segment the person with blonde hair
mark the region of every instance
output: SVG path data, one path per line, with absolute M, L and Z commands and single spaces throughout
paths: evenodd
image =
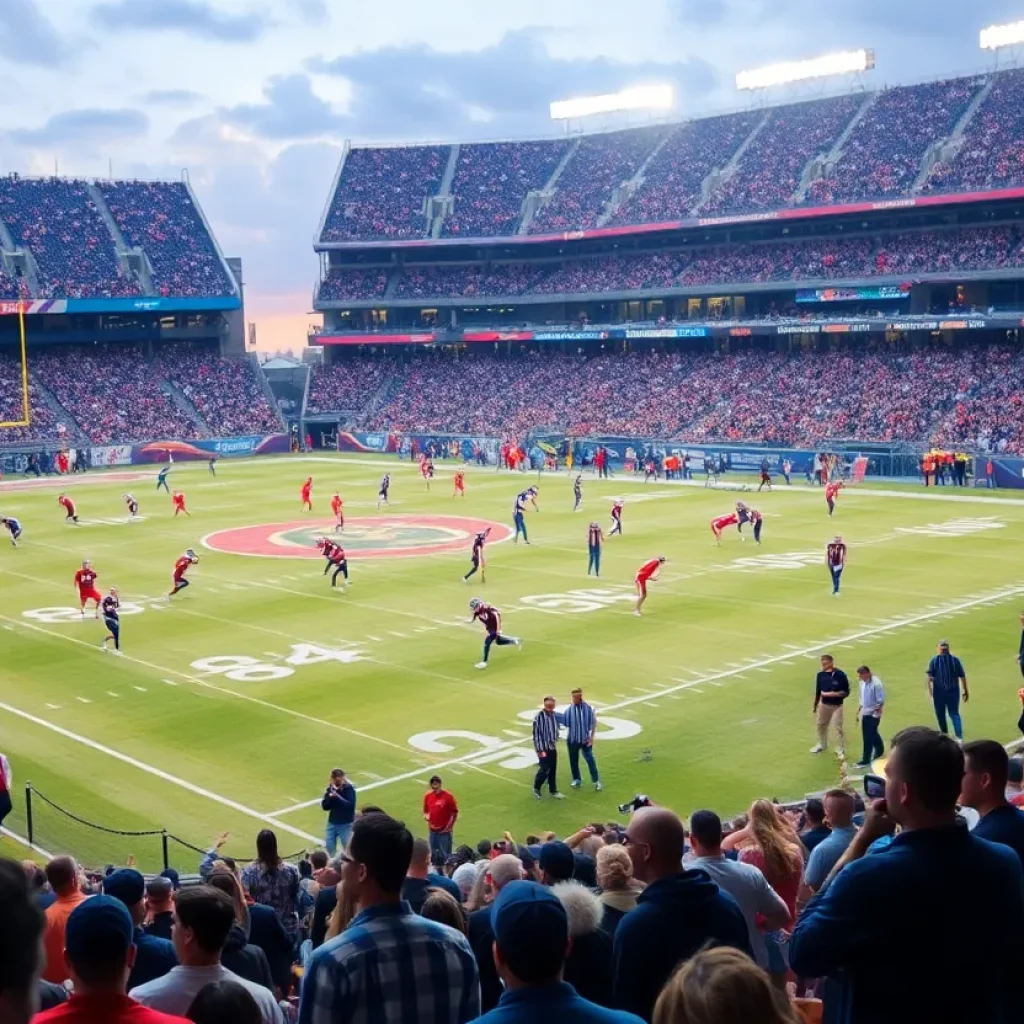
M 701 951 L 681 965 L 670 978 L 661 993 L 654 1008 L 653 1024 L 799 1024 L 801 1019 L 785 995 L 772 985 L 767 975 L 747 956 L 739 950 L 728 947 L 718 947 Z
M 643 888 L 633 877 L 632 862 L 625 847 L 617 844 L 600 847 L 596 856 L 596 872 L 603 912 L 601 927 L 609 936 L 613 936 L 622 917 L 636 907 L 638 894 Z

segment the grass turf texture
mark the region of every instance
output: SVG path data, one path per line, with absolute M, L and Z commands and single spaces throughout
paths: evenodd
M 333 593 L 319 560 L 256 558 L 207 550 L 199 541 L 211 532 L 258 523 L 329 522 L 329 493 L 340 488 L 350 529 L 375 512 L 377 481 L 386 468 L 393 476 L 391 516 L 463 515 L 508 524 L 514 495 L 538 477 L 467 469 L 467 498 L 452 500 L 451 466 L 441 463 L 430 493 L 409 463 L 326 457 L 220 463 L 214 480 L 203 463 L 175 465 L 169 483 L 187 492 L 192 518 L 172 518 L 169 496 L 154 492 L 155 469 L 133 484 L 93 474 L 64 482 L 86 526 L 65 526 L 54 488 L 0 490 L 0 510 L 21 519 L 26 532 L 18 550 L 0 540 L 0 744 L 16 772 L 16 811 L 5 824 L 24 836 L 24 780 L 85 819 L 123 830 L 161 829 L 201 846 L 222 829 L 234 836 L 224 852 L 248 859 L 259 827 L 275 828 L 283 852 L 317 846 L 324 819 L 317 803 L 330 767 L 345 767 L 365 803 L 379 804 L 422 834 L 421 797 L 436 766 L 462 808 L 455 841 L 577 827 L 616 816 L 615 806 L 640 790 L 684 813 L 706 806 L 735 814 L 757 796 L 797 797 L 839 782 L 837 758 L 807 753 L 815 738 L 811 707 L 818 654 L 828 649 L 856 686 L 856 665 L 866 661 L 887 685 L 883 738 L 905 725 L 934 722 L 923 674 L 938 639 L 946 636 L 967 667 L 972 699 L 963 709 L 967 737 L 1015 738 L 1017 613 L 1024 604 L 1023 503 L 964 491 L 911 489 L 899 496 L 849 487 L 829 521 L 820 489 L 777 488 L 761 495 L 585 477 L 583 511 L 574 514 L 571 483 L 565 475 L 540 479 L 539 513 L 528 513 L 531 547 L 504 542 L 488 547 L 487 583 L 462 584 L 470 543 L 454 554 L 349 561 L 353 588 Z M 623 738 L 600 738 L 595 748 L 606 790 L 571 790 L 563 745 L 558 776 L 566 801 L 534 801 L 528 723 L 522 719 L 550 691 L 563 703 L 577 683 Z M 72 849 L 90 865 L 122 860 L 130 851 L 146 869 L 160 867 L 160 838 L 111 836 L 75 823 L 36 801 L 36 842 L 50 850 Z M 122 616 L 123 659 L 99 652 L 104 627 L 91 616 L 50 622 L 25 612 L 78 605 L 72 575 L 86 556 L 94 561 L 102 593 L 112 586 L 146 610 Z M 488 671 L 475 671 L 484 634 L 468 624 L 468 600 L 476 594 L 500 608 L 505 632 L 525 638 L 524 650 L 493 647 Z M 730 530 L 716 548 L 707 523 L 741 497 L 766 515 L 762 548 Z M 586 528 L 593 518 L 608 532 L 610 497 L 625 495 L 624 535 L 606 540 L 600 582 L 586 576 Z M 660 553 L 669 558 L 639 620 L 631 615 L 632 578 L 639 564 Z M 841 598 L 831 599 L 823 545 L 839 531 L 851 547 Z M 201 555 L 189 589 L 162 608 L 174 560 L 189 545 Z M 264 666 L 234 679 L 203 658 L 250 657 Z M 855 697 L 846 705 L 847 753 L 850 764 L 861 756 Z M 431 752 L 409 745 L 416 734 L 455 730 Z M 313 474 L 315 514 L 299 513 L 299 485 Z M 140 499 L 142 522 L 94 522 L 125 518 L 124 490 Z M 196 856 L 171 843 L 174 866 L 192 868 Z M 476 765 L 483 742 L 504 747 Z M 330 659 L 301 645 L 343 652 Z

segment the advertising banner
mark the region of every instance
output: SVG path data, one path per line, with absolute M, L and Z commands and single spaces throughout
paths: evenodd
M 154 441 L 132 447 L 132 464 L 141 464 L 167 462 L 170 456 L 176 461 L 196 461 L 209 459 L 213 455 L 220 457 L 234 457 L 288 452 L 290 448 L 288 435 L 283 434 L 190 441 Z
M 100 468 L 118 465 L 130 465 L 132 461 L 132 445 L 118 445 L 116 446 L 104 446 L 92 447 L 90 451 L 89 464 L 94 468 Z
M 910 299 L 911 284 L 900 285 L 822 288 L 812 289 L 797 289 L 796 298 L 797 303 L 867 300 L 879 300 Z
M 403 434 L 395 432 L 355 432 L 339 431 L 337 436 L 338 450 L 342 452 L 385 454 L 394 454 L 402 458 L 412 458 L 422 452 L 433 451 L 433 457 L 439 459 L 455 457 L 468 461 L 473 461 L 474 451 L 482 452 L 488 464 L 494 464 L 498 454 L 499 444 L 498 439 L 479 435 L 424 433 Z

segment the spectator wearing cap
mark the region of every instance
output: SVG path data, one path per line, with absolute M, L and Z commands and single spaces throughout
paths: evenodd
M 0 858 L 0 993 L 0 1019 L 7 1024 L 28 1024 L 41 1005 L 42 985 L 48 991 L 59 987 L 39 979 L 41 967 L 41 941 L 45 920 L 43 913 L 34 901 L 29 880 L 21 864 Z
M 124 868 L 113 872 L 103 880 L 103 893 L 119 900 L 127 907 L 135 926 L 134 944 L 136 953 L 128 984 L 131 989 L 167 974 L 178 963 L 173 944 L 169 940 L 145 933 L 142 928 L 146 917 L 145 898 L 145 880 L 141 873 L 132 868 Z
M 819 798 L 813 797 L 807 800 L 804 810 L 805 830 L 799 834 L 800 840 L 809 854 L 818 845 L 832 833 L 825 821 L 825 813 L 823 801 Z
M 457 884 L 448 878 L 430 871 L 430 847 L 427 841 L 419 838 L 414 840 L 412 856 L 407 875 L 402 887 L 402 899 L 408 902 L 415 913 L 419 913 L 427 896 L 427 892 L 431 887 L 443 889 L 461 903 L 462 897 L 461 892 Z
M 333 857 L 339 845 L 343 851 L 347 847 L 356 813 L 357 796 L 354 786 L 347 780 L 344 770 L 335 767 L 331 772 L 328 784 L 321 802 L 321 808 L 329 813 L 325 831 L 325 846 L 329 855 Z
M 612 963 L 612 937 L 602 929 L 604 907 L 599 896 L 578 881 L 563 881 L 552 886 L 552 891 L 561 902 L 567 914 L 571 942 L 564 970 L 564 980 L 574 987 L 580 996 L 601 1006 L 612 1007 L 611 967 Z
M 711 810 L 699 810 L 692 815 L 690 821 L 690 841 L 695 856 L 689 867 L 706 871 L 722 890 L 732 896 L 743 914 L 754 959 L 760 967 L 769 970 L 769 953 L 764 940 L 763 931 L 771 932 L 786 928 L 791 924 L 791 916 L 786 904 L 770 885 L 761 871 L 754 865 L 728 859 L 722 851 L 723 828 L 719 816 Z
M 501 981 L 494 963 L 492 952 L 494 937 L 492 922 L 493 901 L 490 906 L 485 906 L 471 912 L 468 919 L 468 937 L 479 967 L 481 994 L 481 1010 L 485 1013 L 496 1006 L 502 992 Z M 523 880 L 524 872 L 520 859 L 512 854 L 501 854 L 487 865 L 486 869 L 494 899 L 511 882 Z
M 960 713 L 961 689 L 963 703 L 970 699 L 965 671 L 959 659 L 951 654 L 949 642 L 944 640 L 938 644 L 938 652 L 930 661 L 927 671 L 927 682 L 929 694 L 932 700 L 939 728 L 943 734 L 948 734 L 947 712 L 952 723 L 955 737 L 962 742 L 963 736 L 962 720 Z
M 173 902 L 174 888 L 170 879 L 161 875 L 150 879 L 145 885 L 145 901 L 146 921 L 144 930 L 147 935 L 170 941 L 173 921 Z
M 824 1003 L 827 1018 L 842 1024 L 903 1024 L 907 1021 L 1008 1021 L 1020 1018 L 1020 965 L 1024 960 L 1024 874 L 1013 850 L 974 836 L 955 820 L 964 772 L 964 754 L 952 740 L 928 728 L 904 729 L 892 738 L 886 769 L 886 797 L 869 805 L 864 824 L 847 851 L 841 869 L 808 903 L 797 922 L 789 946 L 791 968 L 799 975 L 829 979 Z M 900 830 L 884 852 L 865 856 L 872 843 L 898 826 Z M 958 899 L 941 898 L 953 881 L 959 888 Z
M 589 1024 L 638 1024 L 638 1018 L 628 1013 L 604 1008 L 583 998 L 563 977 L 570 944 L 568 916 L 562 903 L 551 889 L 525 880 L 509 882 L 500 892 L 491 907 L 492 925 L 494 934 L 493 959 L 505 987 L 497 1006 L 480 1018 L 481 1024 Z
M 964 745 L 965 769 L 961 791 L 960 803 L 977 811 L 981 818 L 973 830 L 974 836 L 1007 846 L 1015 852 L 1024 867 L 1024 813 L 1006 800 L 1006 788 L 1009 758 L 1004 747 L 994 740 L 979 740 Z
M 400 895 L 412 857 L 413 837 L 404 824 L 383 813 L 362 816 L 354 823 L 352 837 L 343 858 L 342 894 L 361 909 L 347 929 L 314 952 L 305 976 L 299 1013 L 299 1024 L 343 1024 L 348 1021 L 380 1020 L 393 1024 L 462 1024 L 479 1016 L 480 995 L 477 965 L 466 937 L 447 927 L 416 915 Z
M 45 962 L 42 974 L 45 980 L 59 984 L 68 977 L 64 955 L 66 927 L 70 914 L 88 898 L 81 892 L 78 865 L 72 857 L 60 856 L 50 860 L 45 869 L 47 880 L 55 896 L 55 900 L 45 911 L 46 920 L 43 938 L 43 949 Z
M 74 992 L 67 1001 L 34 1017 L 34 1024 L 185 1024 L 182 1017 L 169 1015 L 143 1006 L 126 995 L 127 982 L 135 954 L 133 940 L 136 930 L 131 916 L 121 900 L 105 895 L 97 895 L 76 906 L 68 917 L 64 939 L 65 972 L 73 982 Z
M 175 901 L 174 946 L 181 963 L 165 975 L 138 987 L 130 988 L 130 996 L 141 1004 L 166 1013 L 185 1015 L 197 994 L 208 984 L 223 981 L 234 981 L 246 988 L 259 1005 L 263 1024 L 284 1024 L 284 1017 L 271 992 L 267 988 L 239 977 L 221 965 L 221 954 L 235 920 L 235 910 L 231 898 L 225 893 L 208 885 L 199 885 L 182 891 Z
M 705 870 L 681 870 L 686 835 L 680 818 L 667 808 L 640 808 L 633 815 L 622 842 L 633 861 L 634 876 L 647 886 L 637 899 L 637 907 L 622 919 L 615 933 L 613 952 L 613 995 L 616 1005 L 650 1021 L 659 991 L 680 962 L 708 944 L 733 946 L 750 955 L 752 951 L 742 912 L 734 900 L 720 890 Z
M 540 871 L 540 880 L 544 885 L 552 886 L 559 882 L 571 880 L 574 876 L 575 870 L 575 859 L 572 849 L 565 843 L 561 841 L 546 842 L 541 846 L 538 859 L 538 864 Z
M 452 853 L 453 832 L 458 813 L 458 807 L 454 796 L 442 787 L 441 776 L 435 775 L 429 779 L 429 789 L 423 799 L 423 818 L 428 824 L 430 851 L 439 850 L 446 855 Z

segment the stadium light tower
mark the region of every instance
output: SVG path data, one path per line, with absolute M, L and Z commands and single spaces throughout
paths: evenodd
M 783 62 L 741 71 L 736 76 L 736 85 L 738 90 L 761 90 L 775 86 L 867 71 L 875 68 L 875 52 L 871 49 L 856 50 L 824 55 L 806 60 Z
M 664 112 L 672 109 L 674 105 L 674 89 L 668 84 L 631 87 L 612 94 L 573 98 L 551 102 L 549 107 L 551 120 L 569 121 L 595 115 L 640 110 Z

